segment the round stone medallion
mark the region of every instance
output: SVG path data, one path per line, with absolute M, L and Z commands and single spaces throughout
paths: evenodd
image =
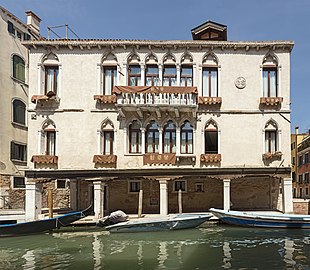
M 243 77 L 238 77 L 235 81 L 235 85 L 238 89 L 242 89 L 246 87 L 246 79 Z

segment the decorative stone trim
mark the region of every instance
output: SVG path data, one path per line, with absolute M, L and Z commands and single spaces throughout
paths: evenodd
M 53 96 L 41 95 L 33 95 L 31 98 L 31 102 L 36 104 L 37 102 L 48 101 L 53 101 L 57 103 L 59 103 L 60 99 L 60 98 L 54 95 Z
M 201 105 L 212 105 L 221 104 L 222 102 L 222 98 L 220 97 L 207 97 L 199 96 L 198 99 L 198 104 Z
M 200 157 L 200 161 L 203 162 L 210 163 L 214 163 L 221 162 L 221 154 L 201 154 Z
M 143 155 L 143 163 L 144 165 L 151 164 L 170 164 L 175 165 L 176 163 L 176 154 L 171 153 L 161 154 L 155 153 L 151 153 L 153 154 L 147 154 Z
M 93 159 L 93 163 L 106 164 L 116 164 L 117 160 L 117 156 L 115 155 L 94 155 Z
M 52 155 L 33 155 L 31 159 L 31 162 L 39 164 L 58 164 L 58 156 Z
M 260 104 L 268 106 L 276 106 L 282 103 L 283 101 L 283 97 L 261 97 L 260 100 Z
M 278 151 L 273 153 L 269 152 L 265 153 L 262 155 L 263 160 L 270 160 L 276 158 L 281 158 L 282 156 L 282 152 Z
M 117 101 L 117 99 L 115 95 L 94 95 L 94 100 L 96 100 L 102 103 L 110 104 L 118 102 Z

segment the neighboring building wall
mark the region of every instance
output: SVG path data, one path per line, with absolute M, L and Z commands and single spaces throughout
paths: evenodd
M 310 154 L 310 137 L 309 135 L 303 139 L 298 145 L 297 152 L 297 174 L 296 181 L 297 197 L 302 198 L 310 198 L 310 162 L 309 158 Z

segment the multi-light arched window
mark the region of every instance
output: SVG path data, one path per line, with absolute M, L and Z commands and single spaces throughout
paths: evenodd
M 192 154 L 193 152 L 193 128 L 189 121 L 185 121 L 183 125 L 181 127 L 181 154 L 185 154 L 184 153 L 188 154 Z
M 103 57 L 102 60 L 102 83 L 103 95 L 111 95 L 113 87 L 116 85 L 117 79 L 117 60 L 114 54 L 110 53 L 109 54 Z
M 164 125 L 163 140 L 164 148 L 163 146 L 164 153 L 176 153 L 176 127 L 173 121 L 169 120 L 165 126 Z
M 146 129 L 146 153 L 158 153 L 159 151 L 159 128 L 157 123 L 153 120 L 149 123 L 149 124 Z
M 169 54 L 164 57 L 163 76 L 163 86 L 176 86 L 177 84 L 177 75 L 175 59 L 173 55 Z
M 218 128 L 215 122 L 211 121 L 210 121 L 206 124 L 204 132 L 205 144 L 205 154 L 218 154 Z
M 25 103 L 19 100 L 15 99 L 13 102 L 13 123 L 22 124 L 20 125 L 25 125 L 26 123 L 26 107 Z
M 25 82 L 25 62 L 21 57 L 17 55 L 13 55 L 13 76 L 14 78 L 23 82 Z
M 158 86 L 160 85 L 159 80 L 159 72 L 157 58 L 152 54 L 146 57 L 145 78 L 145 85 L 148 86 Z
M 136 120 L 134 120 L 129 126 L 129 153 L 141 153 L 141 127 L 140 123 Z
M 265 153 L 274 153 L 278 151 L 279 151 L 279 146 L 278 131 L 278 127 L 276 122 L 272 120 L 271 120 L 266 123 L 264 131 L 265 131 Z
M 269 54 L 264 57 L 263 64 L 263 96 L 266 97 L 277 97 L 278 95 L 278 61 L 276 57 L 272 54 Z
M 209 97 L 217 97 L 218 95 L 218 64 L 216 56 L 214 54 L 210 53 L 203 58 L 202 80 L 202 96 Z

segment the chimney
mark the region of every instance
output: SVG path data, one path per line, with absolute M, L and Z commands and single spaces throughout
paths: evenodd
M 40 35 L 40 24 L 41 20 L 34 12 L 30 11 L 26 11 L 27 19 L 27 24 L 36 35 Z
M 295 126 L 295 134 L 298 135 L 299 133 L 299 126 Z

